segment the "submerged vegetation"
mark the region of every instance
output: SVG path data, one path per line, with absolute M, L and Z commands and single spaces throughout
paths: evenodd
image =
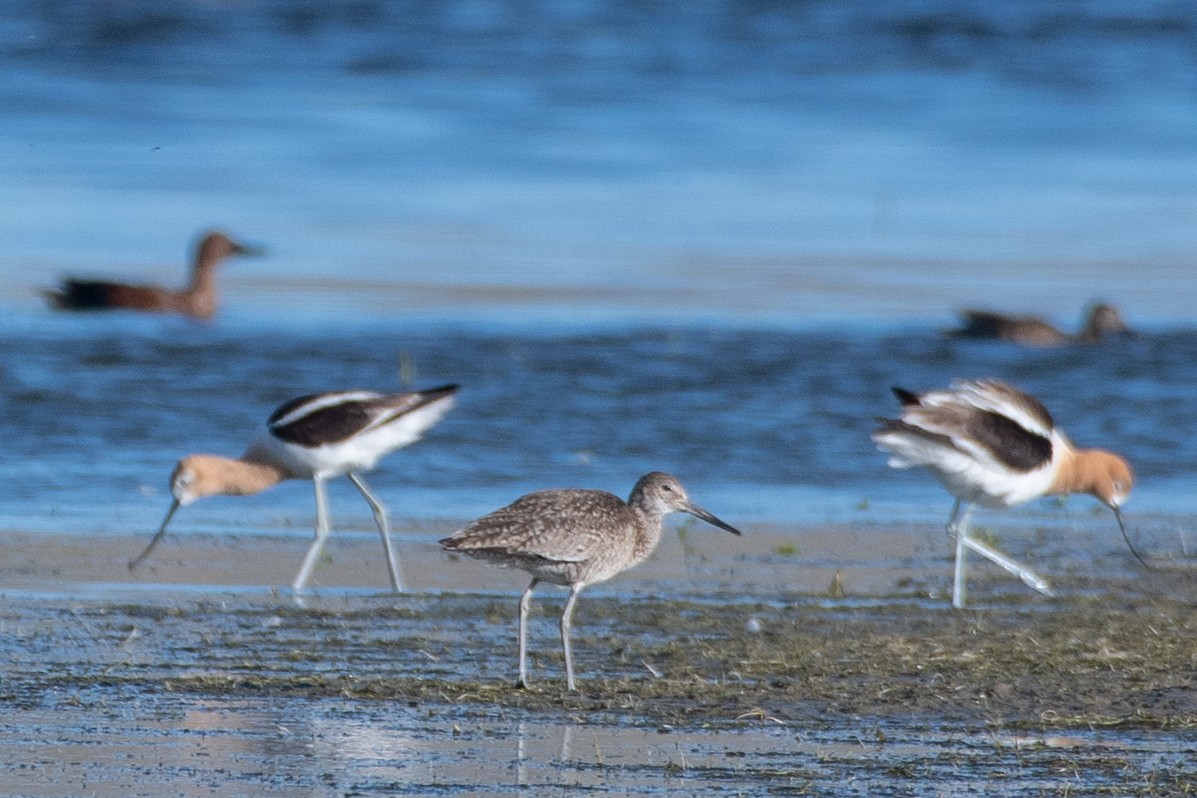
M 1186 601 L 1120 593 L 1044 601 L 1033 595 L 959 613 L 944 602 L 908 595 L 866 600 L 791 594 L 767 602 L 728 594 L 676 599 L 592 595 L 575 616 L 574 639 L 579 692 L 566 692 L 556 624 L 561 596 L 547 593 L 530 622 L 531 688 L 515 688 L 515 598 L 472 594 L 313 597 L 302 606 L 268 595 L 129 603 L 10 598 L 5 606 L 10 647 L 0 704 L 27 735 L 43 735 L 49 716 L 65 741 L 84 735 L 97 746 L 78 766 L 120 784 L 138 781 L 121 757 L 151 769 L 168 748 L 189 770 L 206 761 L 213 780 L 237 771 L 245 785 L 285 783 L 297 791 L 336 783 L 339 795 L 408 789 L 420 794 L 477 795 L 481 778 L 516 792 L 541 779 L 563 793 L 587 783 L 628 795 L 697 794 L 726 789 L 741 795 L 941 795 L 948 784 L 959 794 L 1139 796 L 1193 795 L 1197 780 L 1188 739 L 1197 725 L 1197 618 Z M 375 745 L 419 738 L 418 758 L 379 759 Z M 170 747 L 142 731 L 147 705 L 169 727 Z M 334 741 L 359 732 L 368 744 L 342 752 Z M 227 740 L 195 735 L 192 722 L 219 731 Z M 282 757 L 290 766 L 283 777 L 271 770 Z
M 834 717 L 993 723 L 1011 727 L 1076 728 L 1102 727 L 1181 729 L 1197 727 L 1197 617 L 1189 603 L 1163 598 L 1119 601 L 1086 597 L 957 613 L 937 604 L 896 599 L 867 606 L 825 599 L 758 604 L 593 598 L 574 622 L 580 692 L 566 693 L 553 628 L 554 606 L 540 609 L 529 643 L 534 662 L 531 690 L 514 688 L 514 605 L 477 596 L 418 599 L 419 608 L 372 607 L 343 610 L 245 607 L 231 611 L 115 608 L 96 621 L 112 626 L 129 660 L 12 674 L 8 691 L 93 683 L 222 695 L 279 693 L 437 704 L 500 706 L 541 713 L 583 710 L 646 725 L 728 726 L 761 716 L 789 723 L 823 722 Z M 474 629 L 477 657 L 463 659 L 460 650 Z M 197 634 L 209 656 L 197 656 Z

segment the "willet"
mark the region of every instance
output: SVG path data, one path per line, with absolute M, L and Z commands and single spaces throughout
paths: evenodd
M 969 309 L 961 311 L 963 326 L 950 332 L 955 337 L 1000 339 L 1028 346 L 1045 347 L 1061 346 L 1069 343 L 1096 344 L 1113 335 L 1130 335 L 1131 331 L 1119 311 L 1110 304 L 1100 303 L 1089 307 L 1081 331 L 1075 336 L 1065 333 L 1039 317 L 1008 315 L 986 310 Z
M 1130 541 L 1119 509 L 1134 486 L 1131 470 L 1122 458 L 1105 450 L 1075 450 L 1054 423 L 1047 409 L 1036 398 L 998 380 L 955 381 L 950 389 L 917 394 L 898 388 L 892 389 L 902 405 L 901 419 L 878 419 L 880 426 L 871 436 L 880 449 L 890 453 L 889 465 L 896 468 L 926 467 L 956 499 L 947 527 L 956 540 L 953 606 L 965 606 L 965 556 L 969 548 L 990 559 L 1045 595 L 1052 595 L 1048 583 L 1026 567 L 969 535 L 969 521 L 975 505 L 1002 509 L 1050 494 L 1090 493 L 1112 509 L 1130 551 L 1143 563 Z
M 533 575 L 519 602 L 519 685 L 527 687 L 526 650 L 527 617 L 533 590 L 542 581 L 571 588 L 559 623 L 569 691 L 576 690 L 570 643 L 571 618 L 578 596 L 585 587 L 606 580 L 646 559 L 662 539 L 662 517 L 676 511 L 685 512 L 739 536 L 739 531 L 690 501 L 678 478 L 662 472 L 650 472 L 639 479 L 626 503 L 615 494 L 594 490 L 572 489 L 547 490 L 527 494 L 509 505 L 487 515 L 439 542 L 444 548 L 504 566 L 521 569 Z
M 183 289 L 177 291 L 154 285 L 131 285 L 113 282 L 72 278 L 65 279 L 57 290 L 46 291 L 45 295 L 57 309 L 81 311 L 119 309 L 166 313 L 178 313 L 199 319 L 209 319 L 214 315 L 217 305 L 215 272 L 219 263 L 232 256 L 259 255 L 262 250 L 237 243 L 222 232 L 210 232 L 202 237 L 195 251 L 190 284 Z
M 160 528 L 145 549 L 128 564 L 133 570 L 160 541 L 177 509 L 207 495 L 254 495 L 286 479 L 312 479 L 316 501 L 316 535 L 291 586 L 297 592 L 303 590 L 330 531 L 324 481 L 345 474 L 370 506 L 382 537 L 393 591 L 403 591 L 399 565 L 391 544 L 385 510 L 368 489 L 359 472 L 371 470 L 382 456 L 415 441 L 453 406 L 456 384 L 429 390 L 394 394 L 359 391 L 324 393 L 296 398 L 279 407 L 267 420 L 267 434 L 255 440 L 239 459 L 195 454 L 180 460 L 171 477 L 171 488 L 174 499 Z

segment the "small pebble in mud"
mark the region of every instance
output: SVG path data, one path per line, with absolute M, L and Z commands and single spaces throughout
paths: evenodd
M 747 632 L 754 634 L 761 632 L 762 628 L 762 625 L 758 618 L 754 617 L 750 617 L 746 623 L 745 627 Z

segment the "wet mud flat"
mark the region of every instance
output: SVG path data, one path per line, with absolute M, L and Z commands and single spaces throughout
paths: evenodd
M 556 621 L 564 597 L 561 591 L 539 590 L 530 636 L 532 689 L 514 690 L 516 601 L 520 582 L 390 596 L 372 587 L 323 588 L 298 601 L 286 591 L 215 584 L 82 582 L 7 589 L 0 599 L 0 631 L 6 665 L 0 683 L 0 787 L 10 795 L 562 795 L 566 794 L 907 795 L 1185 795 L 1197 792 L 1197 625 L 1193 582 L 1187 568 L 1162 569 L 1148 579 L 1067 574 L 1057 580 L 1058 599 L 1043 599 L 994 574 L 980 572 L 972 585 L 976 607 L 960 613 L 919 584 L 869 594 L 837 596 L 715 577 L 727 563 L 711 550 L 690 562 L 689 589 L 632 576 L 583 596 L 574 619 L 578 694 L 565 693 Z M 271 562 L 277 551 L 242 542 L 236 560 Z M 91 541 L 91 548 L 118 561 L 125 542 Z M 345 567 L 353 548 L 332 554 Z

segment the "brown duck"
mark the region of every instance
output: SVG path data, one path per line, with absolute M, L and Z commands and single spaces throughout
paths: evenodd
M 1110 304 L 1098 303 L 1090 307 L 1086 314 L 1084 323 L 1078 335 L 1071 335 L 1060 330 L 1038 317 L 1008 315 L 990 311 L 970 309 L 961 311 L 962 326 L 949 333 L 956 337 L 999 339 L 1027 346 L 1047 347 L 1060 346 L 1072 343 L 1083 344 L 1096 344 L 1115 334 L 1129 335 L 1131 331 L 1118 310 Z
M 190 283 L 180 291 L 153 285 L 131 285 L 107 281 L 66 278 L 58 289 L 44 292 L 54 307 L 61 310 L 80 311 L 123 309 L 162 313 L 178 313 L 198 319 L 211 319 L 217 308 L 215 273 L 219 263 L 232 256 L 260 255 L 261 250 L 238 243 L 222 232 L 212 230 L 201 238 L 195 252 Z

